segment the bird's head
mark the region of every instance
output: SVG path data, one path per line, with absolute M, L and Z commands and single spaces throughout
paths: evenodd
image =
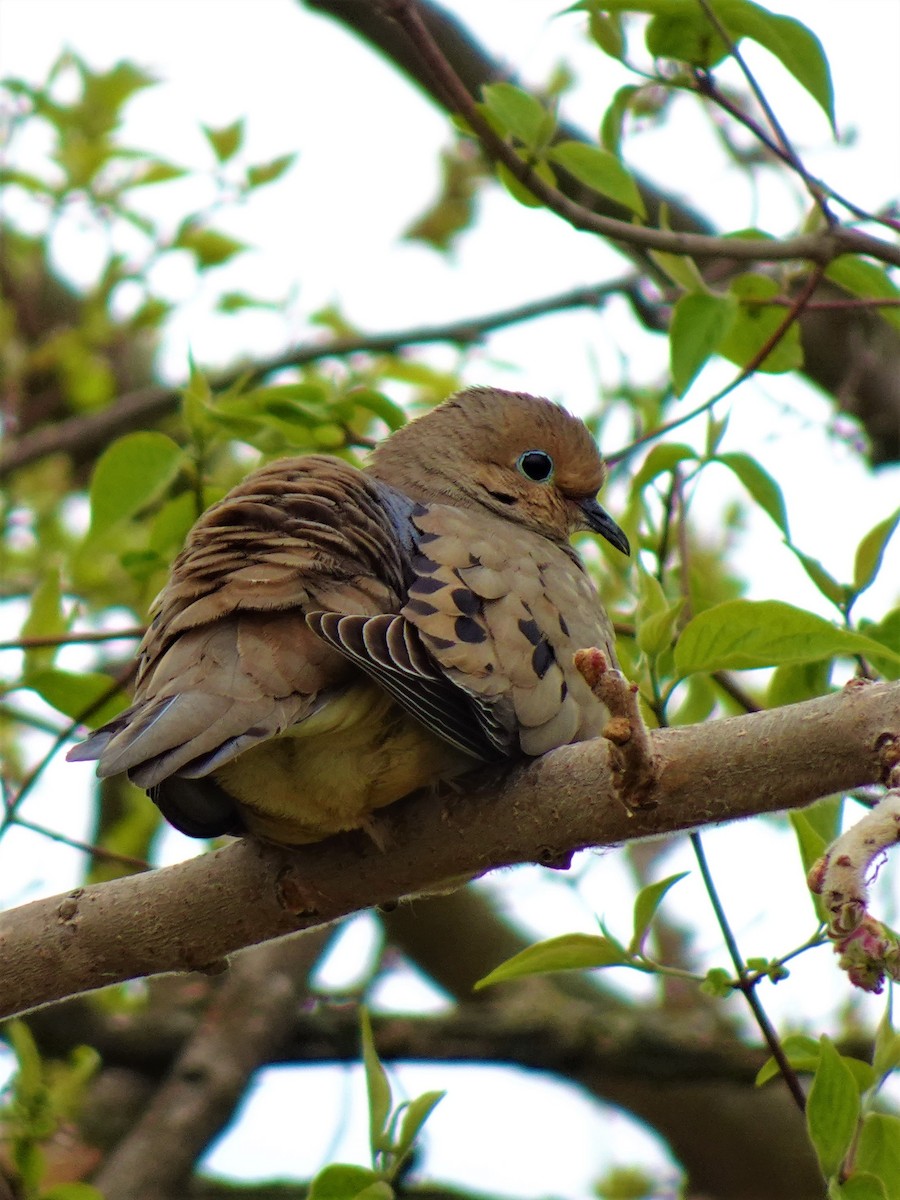
M 469 388 L 393 434 L 375 450 L 368 472 L 418 500 L 482 509 L 526 527 L 558 543 L 565 543 L 573 533 L 587 529 L 600 534 L 624 553 L 630 553 L 626 536 L 595 499 L 607 472 L 591 434 L 583 422 L 546 399 L 492 388 Z

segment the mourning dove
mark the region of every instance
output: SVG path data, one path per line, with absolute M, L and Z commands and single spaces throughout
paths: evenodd
M 608 715 L 572 663 L 575 650 L 598 645 L 615 665 L 613 631 L 601 601 L 568 539 L 575 531 L 591 529 L 628 554 L 627 538 L 595 499 L 606 471 L 586 425 L 547 400 L 489 388 L 470 388 L 389 436 L 363 471 L 324 454 L 281 459 L 254 472 L 197 520 L 152 611 L 153 620 L 140 648 L 134 703 L 69 753 L 72 760 L 97 759 L 101 777 L 124 771 L 151 796 L 174 827 L 197 838 L 247 832 L 288 845 L 316 841 L 340 830 L 366 826 L 371 812 L 429 784 L 517 754 L 531 756 L 600 734 Z

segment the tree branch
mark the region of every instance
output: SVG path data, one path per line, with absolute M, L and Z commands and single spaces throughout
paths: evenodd
M 840 407 L 863 422 L 872 445 L 872 458 L 875 463 L 895 461 L 900 455 L 900 333 L 881 317 L 863 312 L 806 312 L 800 320 L 804 355 L 803 373 L 834 397 Z M 441 107 L 448 109 L 446 98 L 411 38 L 372 0 L 303 0 L 305 7 L 335 19 L 378 50 L 415 85 L 429 93 Z M 487 52 L 456 19 L 430 0 L 418 0 L 416 9 L 471 98 L 479 98 L 483 84 L 504 80 L 524 86 L 510 69 Z M 710 236 L 716 232 L 710 222 L 655 182 L 635 176 L 652 225 L 658 223 L 664 207 L 672 229 Z M 559 190 L 578 204 L 590 204 L 592 211 L 607 216 L 628 217 L 620 205 L 591 192 L 563 171 L 558 174 Z M 645 251 L 618 242 L 645 273 L 653 267 Z M 561 120 L 557 133 L 561 139 L 592 141 L 580 130 Z M 719 280 L 731 270 L 726 254 L 721 262 L 706 265 L 711 282 L 713 267 Z M 830 285 L 821 290 L 826 296 L 845 295 Z
M 230 972 L 205 1013 L 197 1030 L 187 1041 L 148 1107 L 109 1157 L 93 1181 L 106 1200 L 166 1200 L 186 1193 L 198 1157 L 231 1119 L 255 1071 L 274 1057 L 294 1031 L 309 972 L 322 952 L 327 933 L 320 931 L 282 939 L 236 956 Z
M 239 948 L 301 929 L 327 924 L 358 909 L 449 886 L 502 866 L 525 862 L 561 864 L 576 850 L 799 806 L 836 791 L 879 781 L 882 768 L 877 746 L 884 735 L 900 734 L 900 684 L 855 684 L 834 695 L 787 707 L 653 734 L 653 752 L 660 769 L 655 809 L 628 815 L 617 797 L 604 739 L 561 748 L 527 764 L 479 775 L 468 793 L 410 797 L 376 816 L 381 850 L 361 832 L 291 851 L 246 839 L 172 867 L 88 887 L 13 909 L 0 920 L 0 1016 L 134 977 L 174 970 L 207 969 Z
M 552 313 L 577 308 L 596 308 L 613 294 L 635 294 L 638 278 L 633 274 L 603 284 L 584 286 L 478 317 L 396 331 L 337 338 L 295 347 L 270 358 L 242 364 L 211 376 L 209 381 L 213 392 L 224 391 L 245 378 L 251 384 L 273 373 L 330 358 L 345 358 L 357 354 L 393 353 L 410 346 L 445 342 L 461 346 L 475 344 L 492 331 Z M 0 457 L 0 480 L 36 460 L 60 452 L 82 456 L 96 451 L 127 431 L 145 427 L 175 412 L 186 384 L 173 387 L 149 386 L 125 394 L 104 410 L 38 428 L 9 446 Z

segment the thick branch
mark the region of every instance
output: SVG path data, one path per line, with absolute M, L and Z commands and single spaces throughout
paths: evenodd
M 106 1200 L 166 1200 L 185 1193 L 199 1155 L 231 1119 L 255 1071 L 281 1050 L 295 1026 L 308 974 L 323 950 L 324 937 L 321 931 L 307 936 L 282 939 L 237 956 L 226 980 L 140 1119 L 106 1161 L 94 1182 Z
M 798 806 L 839 790 L 873 783 L 880 778 L 879 738 L 900 732 L 900 684 L 869 684 L 794 706 L 653 734 L 653 748 L 660 770 L 656 809 L 628 815 L 616 796 L 603 739 L 562 748 L 492 779 L 481 775 L 468 793 L 413 797 L 384 811 L 378 818 L 380 849 L 362 833 L 291 851 L 246 840 L 176 866 L 76 890 L 66 896 L 37 901 L 6 914 L 0 925 L 0 1014 L 4 1015 L 125 979 L 172 970 L 199 969 L 240 948 L 300 929 L 329 923 L 349 913 L 520 862 L 563 864 L 575 850 Z

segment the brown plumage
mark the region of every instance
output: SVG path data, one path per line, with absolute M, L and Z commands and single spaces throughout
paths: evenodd
M 573 532 L 592 528 L 627 553 L 627 539 L 594 499 L 606 472 L 587 427 L 545 399 L 475 387 L 460 393 L 385 440 L 363 471 L 321 454 L 282 459 L 253 473 L 197 521 L 153 610 L 153 620 L 140 648 L 136 692 L 130 708 L 69 753 L 71 760 L 98 759 L 100 776 L 127 771 L 176 827 L 195 837 L 247 831 L 289 844 L 318 840 L 340 830 L 363 826 L 372 811 L 422 786 L 516 754 L 533 755 L 599 734 L 608 715 L 571 663 L 575 649 L 599 645 L 615 663 L 611 626 L 598 596 L 568 541 Z

